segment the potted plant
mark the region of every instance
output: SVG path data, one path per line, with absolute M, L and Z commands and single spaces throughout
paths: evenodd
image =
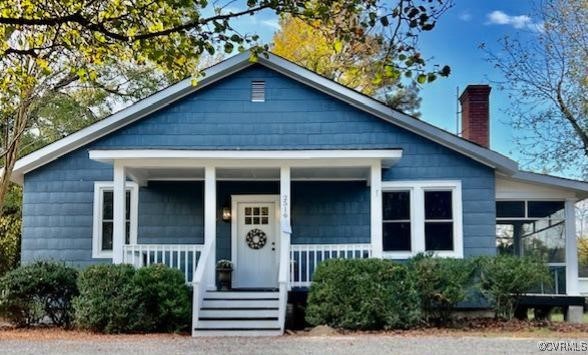
M 226 291 L 231 289 L 232 279 L 232 272 L 233 270 L 232 261 L 223 259 L 218 261 L 216 265 L 217 277 L 218 282 L 220 290 Z

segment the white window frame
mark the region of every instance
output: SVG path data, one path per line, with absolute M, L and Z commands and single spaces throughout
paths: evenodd
M 463 258 L 463 220 L 462 197 L 462 185 L 460 180 L 443 180 L 427 181 L 424 180 L 420 181 L 382 181 L 382 192 L 410 191 L 411 227 L 411 251 L 383 251 L 383 257 L 391 259 L 406 259 L 417 255 L 418 253 L 431 252 L 436 256 L 444 257 Z M 425 191 L 452 191 L 453 250 L 449 251 L 425 251 Z
M 93 218 L 92 254 L 93 258 L 113 258 L 113 252 L 102 250 L 102 227 L 103 201 L 104 191 L 112 191 L 114 188 L 114 183 L 111 181 L 94 182 Z M 130 234 L 129 238 L 130 244 L 137 244 L 138 214 L 138 194 L 139 188 L 137 183 L 128 181 L 125 184 L 126 190 L 131 192 L 131 196 L 130 201 L 131 205 L 130 224 Z

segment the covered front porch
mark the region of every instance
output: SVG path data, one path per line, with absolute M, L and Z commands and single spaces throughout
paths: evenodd
M 230 259 L 233 264 L 233 288 L 279 290 L 279 323 L 283 330 L 287 293 L 291 287 L 309 287 L 314 269 L 320 261 L 330 258 L 362 258 L 382 255 L 382 177 L 382 169 L 388 168 L 401 158 L 403 151 L 395 149 L 376 150 L 222 151 L 166 150 L 90 150 L 90 159 L 112 164 L 114 172 L 112 188 L 112 259 L 114 263 L 129 263 L 139 267 L 155 263 L 161 263 L 180 269 L 194 289 L 194 326 L 196 330 L 205 295 L 216 289 L 215 264 L 219 259 Z M 165 213 L 170 220 L 160 221 L 158 212 Z M 141 209 L 141 218 L 137 218 L 137 209 Z M 294 228 L 296 237 L 290 238 Z M 173 188 L 174 194 L 165 193 Z M 188 233 L 190 237 L 177 234 Z M 153 197 L 153 206 L 148 205 Z

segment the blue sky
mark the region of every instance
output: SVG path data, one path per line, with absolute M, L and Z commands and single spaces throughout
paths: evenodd
M 494 0 L 490 1 L 456 0 L 455 5 L 440 20 L 434 30 L 421 36 L 420 43 L 423 55 L 427 58 L 432 58 L 431 63 L 446 64 L 452 68 L 452 73 L 449 78 L 442 78 L 430 84 L 424 85 L 421 91 L 422 101 L 421 109 L 422 119 L 452 132 L 456 132 L 456 111 L 457 107 L 456 88 L 459 87 L 460 92 L 469 84 L 489 83 L 494 80 L 501 80 L 501 75 L 484 58 L 484 53 L 479 49 L 480 43 L 486 43 L 489 48 L 498 48 L 497 40 L 503 36 L 523 32 L 523 36 L 533 36 L 538 24 L 530 16 L 533 4 L 531 0 Z M 491 148 L 520 161 L 522 157 L 513 142 L 513 133 L 502 110 L 510 105 L 507 96 L 494 87 L 491 96 Z M 238 20 L 236 26 L 240 31 L 259 34 L 264 43 L 270 43 L 274 32 L 278 27 L 277 17 L 268 11 L 252 16 L 248 16 Z

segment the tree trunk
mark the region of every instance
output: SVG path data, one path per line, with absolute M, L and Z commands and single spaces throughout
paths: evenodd
M 559 106 L 561 111 L 564 115 L 565 118 L 569 121 L 577 135 L 581 139 L 585 156 L 588 157 L 588 134 L 578 123 L 577 119 L 573 114 L 568 108 L 562 96 L 561 91 L 561 82 L 560 82 L 557 89 L 557 102 Z
M 8 129 L 8 132 L 5 138 L 6 145 L 4 155 L 4 168 L 2 171 L 0 178 L 0 217 L 3 213 L 4 207 L 4 201 L 11 182 L 10 180 L 15 164 L 17 160 L 22 136 L 26 129 L 28 122 L 28 116 L 30 104 L 32 99 L 29 93 L 27 93 L 21 102 L 14 120 L 14 125 L 12 130 Z

